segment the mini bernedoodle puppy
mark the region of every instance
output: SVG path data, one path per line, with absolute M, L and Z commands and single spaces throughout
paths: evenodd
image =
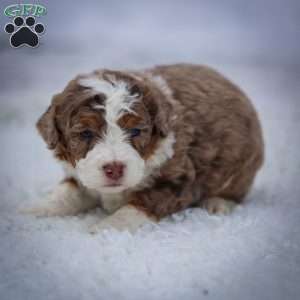
M 110 215 L 91 228 L 91 232 L 97 232 L 102 229 L 111 227 L 121 230 L 135 231 L 139 227 L 147 222 L 155 222 L 166 216 L 192 206 L 202 206 L 210 213 L 229 213 L 236 203 L 240 203 L 249 190 L 259 169 L 263 163 L 264 149 L 261 127 L 255 110 L 246 96 L 240 89 L 214 70 L 204 66 L 185 64 L 159 66 L 141 71 L 126 71 L 98 70 L 92 73 L 78 76 L 70 82 L 62 92 L 54 96 L 51 105 L 38 121 L 37 127 L 41 135 L 65 170 L 66 176 L 41 206 L 30 210 L 38 216 L 57 216 L 74 215 L 93 208 L 100 204 Z

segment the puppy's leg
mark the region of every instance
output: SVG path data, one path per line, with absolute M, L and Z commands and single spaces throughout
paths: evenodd
M 123 231 L 127 230 L 132 233 L 136 232 L 138 228 L 147 223 L 152 223 L 156 221 L 155 219 L 150 217 L 143 211 L 132 205 L 128 204 L 119 209 L 113 214 L 107 217 L 102 221 L 94 225 L 90 228 L 90 232 L 93 234 L 101 231 L 105 229 L 115 229 L 119 231 Z
M 213 197 L 203 200 L 202 205 L 203 208 L 207 210 L 209 214 L 222 214 L 226 215 L 231 213 L 237 204 L 235 202 L 218 197 Z
M 120 231 L 127 230 L 133 233 L 140 227 L 145 224 L 159 221 L 159 219 L 166 216 L 179 211 L 187 207 L 192 203 L 194 199 L 191 186 L 186 186 L 182 188 L 181 184 L 176 185 L 171 183 L 165 183 L 164 185 L 160 184 L 155 187 L 149 188 L 142 191 L 132 193 L 128 197 L 128 204 L 122 207 L 113 214 L 91 228 L 91 233 L 95 233 L 108 228 L 113 228 Z
M 77 183 L 74 179 L 70 178 L 65 180 L 59 184 L 56 188 L 45 197 L 41 204 L 35 207 L 27 208 L 21 210 L 21 213 L 31 214 L 42 217 L 59 216 L 75 215 L 93 208 L 97 206 L 98 202 L 96 198 L 90 197 L 85 191 L 81 190 Z

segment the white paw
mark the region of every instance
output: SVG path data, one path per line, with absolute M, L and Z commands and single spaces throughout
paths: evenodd
M 92 235 L 93 234 L 99 233 L 105 230 L 110 230 L 112 229 L 120 231 L 125 231 L 127 226 L 126 227 L 124 223 L 123 225 L 116 223 L 118 222 L 112 222 L 112 220 L 106 220 L 111 218 L 109 217 L 107 217 L 106 219 L 89 227 L 89 231 Z
M 59 217 L 75 215 L 79 213 L 77 206 L 67 205 L 61 201 L 52 202 L 47 199 L 43 199 L 44 205 L 39 205 L 31 207 L 25 208 L 21 208 L 18 213 L 30 215 L 37 217 Z
M 235 202 L 216 197 L 212 197 L 214 198 L 209 198 L 203 201 L 203 208 L 205 208 L 208 212 L 210 214 L 221 214 L 226 215 L 231 213 L 237 204 Z
M 17 211 L 22 214 L 35 216 L 36 217 L 50 217 L 56 215 L 57 215 L 57 211 L 56 214 L 51 207 L 41 206 L 32 206 L 34 207 L 22 208 Z
M 97 206 L 98 200 L 85 194 L 75 186 L 67 182 L 64 182 L 59 185 L 43 199 L 38 202 L 37 206 L 26 208 L 19 210 L 20 213 L 33 215 L 39 217 L 48 217 L 59 216 L 59 217 L 75 215 L 79 213 L 84 212 L 88 210 Z
M 114 229 L 120 231 L 128 231 L 134 233 L 142 226 L 147 223 L 151 223 L 154 221 L 148 217 L 145 213 L 137 209 L 132 206 L 127 205 L 122 207 L 112 215 L 107 217 L 102 221 L 90 227 L 89 232 L 93 234 L 109 229 Z

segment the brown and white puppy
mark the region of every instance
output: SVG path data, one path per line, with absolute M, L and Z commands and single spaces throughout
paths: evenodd
M 255 110 L 245 95 L 234 85 L 218 73 L 204 66 L 181 64 L 176 65 L 161 66 L 141 71 L 123 71 L 99 70 L 87 75 L 81 75 L 72 80 L 60 94 L 55 95 L 50 106 L 37 123 L 38 130 L 56 157 L 63 165 L 66 172 L 66 178 L 50 195 L 48 201 L 43 206 L 32 209 L 36 214 L 50 216 L 76 214 L 94 207 L 100 203 L 111 215 L 92 228 L 94 232 L 104 228 L 113 227 L 121 230 L 126 229 L 133 231 L 146 222 L 153 221 L 194 205 L 201 205 L 211 213 L 228 213 L 236 203 L 240 203 L 252 184 L 255 176 L 263 161 L 263 142 L 261 128 Z

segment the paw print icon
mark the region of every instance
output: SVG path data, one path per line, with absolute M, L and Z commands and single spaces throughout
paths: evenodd
M 18 16 L 14 19 L 12 23 L 7 23 L 4 29 L 6 33 L 11 34 L 10 39 L 10 43 L 12 47 L 17 48 L 21 46 L 26 45 L 30 47 L 37 47 L 39 44 L 39 37 L 45 30 L 45 26 L 41 23 L 35 23 L 35 18 L 31 16 L 27 17 L 25 21 L 23 17 Z

